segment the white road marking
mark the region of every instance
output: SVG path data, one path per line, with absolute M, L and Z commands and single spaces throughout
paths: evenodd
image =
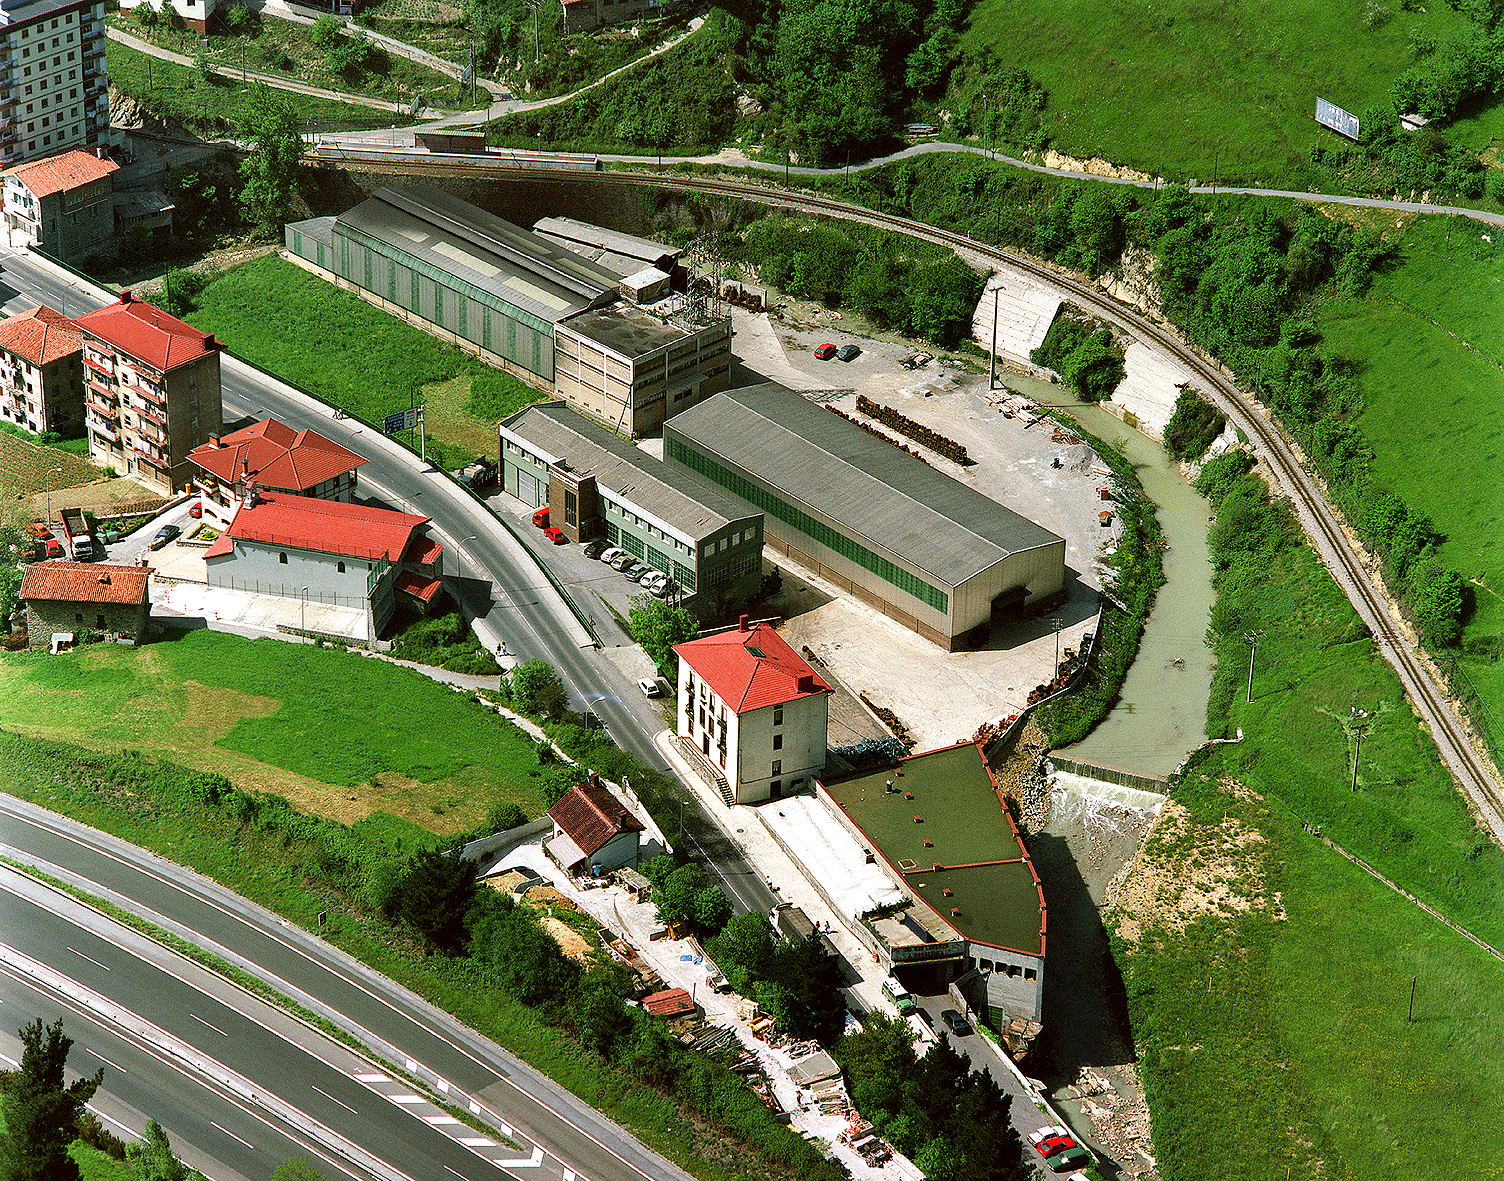
M 87 1047 L 83 1047 L 84 1051 L 90 1054 L 114 1069 L 124 1074 L 130 1073 L 126 1069 L 120 1066 L 91 1048 Z
M 542 1163 L 543 1151 L 540 1146 L 535 1146 L 532 1157 L 507 1160 L 495 1160 L 491 1162 L 500 1167 L 537 1167 Z
M 107 971 L 111 970 L 108 966 L 101 963 L 100 962 L 70 946 L 69 945 L 68 949 L 87 961 Z
M 228 1036 L 226 1033 L 197 1015 L 190 1013 L 191 1017 L 222 1036 Z
M 445 1115 L 429 1116 L 423 1117 L 424 1122 L 434 1126 L 447 1125 L 457 1125 L 462 1122 L 458 1119 L 447 1114 Z
M 407 1095 L 388 1096 L 394 1103 L 403 1104 L 421 1104 L 426 1102 L 425 1098 L 421 1096 L 412 1094 L 405 1094 Z
M 387 1082 L 391 1081 L 388 1075 L 378 1073 L 355 1074 L 354 1079 L 364 1083 Z
M 344 1103 L 321 1089 L 318 1086 L 310 1084 L 312 1089 L 323 1096 L 354 1114 L 359 1114 L 356 1109 Z
M 226 1135 L 236 1140 L 250 1149 L 254 1150 L 254 1145 L 247 1141 L 215 1122 L 211 1121 L 211 1126 L 215 1127 Z

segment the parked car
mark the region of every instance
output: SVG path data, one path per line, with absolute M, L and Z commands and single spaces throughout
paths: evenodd
M 911 370 L 924 366 L 934 358 L 931 354 L 920 352 L 904 359 L 900 364 L 905 368 Z
M 640 584 L 650 592 L 656 590 L 658 586 L 668 581 L 668 577 L 665 573 L 655 570 L 639 580 Z
M 620 572 L 630 581 L 635 581 L 643 571 L 644 567 L 634 559 L 630 559 L 620 568 Z
M 626 552 L 618 547 L 609 547 L 601 552 L 598 556 L 598 560 L 609 565 Z
M 48 525 L 41 522 L 33 522 L 25 525 L 25 531 L 35 538 L 45 541 L 54 537 Z
M 636 564 L 636 559 L 628 551 L 622 550 L 609 561 L 609 565 L 614 569 L 618 571 L 623 571 L 630 565 Z
M 549 506 L 543 506 L 535 511 L 531 516 L 532 524 L 541 529 L 549 527 L 550 523 L 550 510 Z
M 568 542 L 567 536 L 560 530 L 554 527 L 548 527 L 543 530 L 543 534 L 553 545 L 562 545 Z
M 668 686 L 663 677 L 641 678 L 637 683 L 639 688 L 646 697 L 651 698 L 661 697 L 667 692 Z
M 836 355 L 837 349 L 833 343 L 827 342 L 817 347 L 814 351 L 814 358 L 821 360 L 826 360 Z
M 661 599 L 666 599 L 673 590 L 677 589 L 676 584 L 670 579 L 665 578 L 660 582 L 656 583 L 648 588 L 650 593 L 655 597 Z
M 940 1012 L 941 1019 L 955 1036 L 969 1036 L 975 1031 L 964 1019 L 959 1012 L 953 1009 L 947 1009 Z
M 201 518 L 203 514 L 203 505 L 201 500 L 193 503 L 189 510 L 189 516 L 196 519 Z
M 162 527 L 154 536 L 149 544 L 149 549 L 154 551 L 159 550 L 181 536 L 182 530 L 178 526 L 169 524 Z
M 844 362 L 848 362 L 860 355 L 861 351 L 860 347 L 853 344 L 848 344 L 841 347 L 836 354 L 837 359 Z
M 646 566 L 642 572 L 634 576 L 634 581 L 640 585 L 645 586 L 658 577 L 661 572 Z
M 584 543 L 581 547 L 582 552 L 585 557 L 591 559 L 598 559 L 607 548 L 606 542 L 601 539 L 597 539 Z
M 1070 1169 L 1090 1166 L 1096 1162 L 1090 1151 L 1079 1145 L 1065 1126 L 1051 1125 L 1029 1133 L 1028 1138 L 1050 1169 L 1060 1172 Z

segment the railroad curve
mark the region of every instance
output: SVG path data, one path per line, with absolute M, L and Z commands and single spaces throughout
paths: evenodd
M 358 166 L 375 170 L 443 171 L 445 175 L 527 176 L 536 180 L 541 173 L 561 182 L 589 182 L 700 191 L 859 222 L 941 244 L 979 261 L 1026 273 L 1055 285 L 1114 326 L 1174 357 L 1202 379 L 1215 404 L 1259 447 L 1276 482 L 1291 499 L 1307 536 L 1371 633 L 1382 654 L 1395 671 L 1436 744 L 1444 763 L 1461 784 L 1497 843 L 1504 845 L 1504 791 L 1497 768 L 1476 748 L 1467 728 L 1389 613 L 1386 598 L 1349 543 L 1335 511 L 1295 455 L 1292 444 L 1257 402 L 1246 395 L 1218 365 L 1179 339 L 1169 328 L 1119 303 L 1064 270 L 952 231 L 812 194 L 728 180 L 624 171 L 577 174 L 528 166 L 515 159 L 502 166 L 452 155 L 436 160 L 419 155 L 395 152 L 363 154 Z

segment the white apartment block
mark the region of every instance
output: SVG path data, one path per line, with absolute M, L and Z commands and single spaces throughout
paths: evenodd
M 103 3 L 0 0 L 0 168 L 69 149 L 86 149 L 109 142 L 110 113 L 105 55 L 106 41 Z

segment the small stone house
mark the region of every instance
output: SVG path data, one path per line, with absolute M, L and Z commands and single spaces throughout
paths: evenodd
M 48 648 L 53 634 L 70 633 L 77 638 L 90 631 L 141 641 L 145 636 L 150 614 L 149 583 L 152 568 L 49 560 L 27 567 L 18 597 L 24 605 L 29 649 Z
M 616 796 L 603 785 L 574 786 L 547 812 L 554 825 L 554 835 L 547 843 L 548 853 L 571 875 L 604 874 L 624 866 L 636 867 L 644 826 Z

